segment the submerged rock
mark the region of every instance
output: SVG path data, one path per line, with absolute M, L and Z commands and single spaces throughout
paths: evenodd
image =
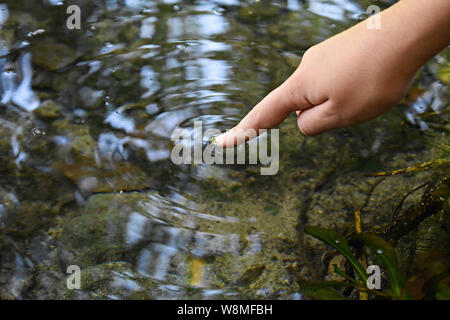
M 61 107 L 57 105 L 54 101 L 50 100 L 49 100 L 42 102 L 40 107 L 33 111 L 40 118 L 46 120 L 50 120 L 59 118 L 61 114 Z
M 76 53 L 73 49 L 66 45 L 61 43 L 57 43 L 53 40 L 49 39 L 46 39 L 33 44 L 32 49 L 32 59 L 33 63 L 43 68 L 51 71 L 55 71 L 64 67 L 74 62 L 77 57 Z
M 54 294 L 53 299 L 153 299 L 158 296 L 152 294 L 158 286 L 151 279 L 143 277 L 136 273 L 131 264 L 121 261 L 117 261 L 97 265 L 81 269 L 80 280 L 81 288 L 72 290 L 67 288 L 67 278 L 62 281 L 58 284 Z
M 90 197 L 83 212 L 78 216 L 67 221 L 64 225 L 61 238 L 62 245 L 59 254 L 63 269 L 70 265 L 77 265 L 83 268 L 104 262 L 120 260 L 124 258 L 126 251 L 125 226 L 131 210 L 123 204 L 116 202 L 121 195 L 109 194 L 99 194 Z

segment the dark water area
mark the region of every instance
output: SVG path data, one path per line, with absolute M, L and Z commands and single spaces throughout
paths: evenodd
M 227 130 L 235 125 L 252 107 L 294 71 L 306 49 L 366 18 L 366 8 L 373 3 L 385 9 L 391 1 L 338 0 L 238 1 L 153 0 L 41 1 L 14 0 L 0 2 L 0 299 L 241 299 L 307 299 L 298 281 L 332 279 L 328 264 L 337 254 L 302 231 L 304 225 L 317 225 L 347 234 L 354 228 L 354 211 L 360 211 L 364 231 L 375 231 L 420 202 L 424 189 L 412 190 L 442 177 L 449 166 L 433 166 L 401 175 L 375 177 L 371 174 L 417 166 L 449 155 L 449 80 L 450 52 L 443 51 L 420 70 L 408 95 L 393 110 L 369 123 L 308 138 L 299 133 L 294 115 L 280 126 L 280 168 L 276 176 L 260 176 L 260 165 L 175 165 L 171 160 L 171 133 L 178 128 L 192 129 L 195 121 L 202 121 L 205 129 Z M 446 257 L 450 254 L 449 217 L 445 208 L 399 236 L 396 246 L 402 268 L 413 271 L 417 256 L 438 244 Z M 66 25 L 68 5 L 77 4 L 81 9 L 81 30 L 68 30 Z M 70 290 L 66 287 L 67 268 L 72 265 L 81 267 L 82 289 Z

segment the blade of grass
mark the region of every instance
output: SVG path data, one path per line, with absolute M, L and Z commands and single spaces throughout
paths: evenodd
M 353 254 L 351 250 L 347 240 L 343 237 L 335 232 L 324 228 L 313 226 L 305 226 L 304 231 L 308 234 L 328 244 L 334 248 L 339 252 L 350 262 L 354 269 L 359 279 L 365 283 L 367 280 L 367 275 L 366 271 Z
M 355 238 L 362 240 L 365 244 L 368 247 L 374 252 L 375 258 L 379 261 L 383 268 L 387 270 L 389 274 L 389 281 L 392 292 L 394 293 L 396 297 L 401 298 L 403 295 L 404 281 L 404 277 L 398 265 L 397 255 L 394 248 L 387 242 L 381 238 L 373 234 L 367 233 L 363 233 L 355 236 Z

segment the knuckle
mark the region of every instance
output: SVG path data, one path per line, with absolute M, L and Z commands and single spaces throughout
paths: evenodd
M 314 55 L 315 50 L 316 52 L 317 45 L 314 45 L 310 47 L 304 52 L 302 59 L 303 61 L 303 59 L 307 59 Z

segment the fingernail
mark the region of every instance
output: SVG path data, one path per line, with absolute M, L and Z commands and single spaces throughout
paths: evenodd
M 222 134 L 220 135 L 216 137 L 215 136 L 214 143 L 215 143 L 221 146 L 223 146 L 225 139 L 225 134 Z

